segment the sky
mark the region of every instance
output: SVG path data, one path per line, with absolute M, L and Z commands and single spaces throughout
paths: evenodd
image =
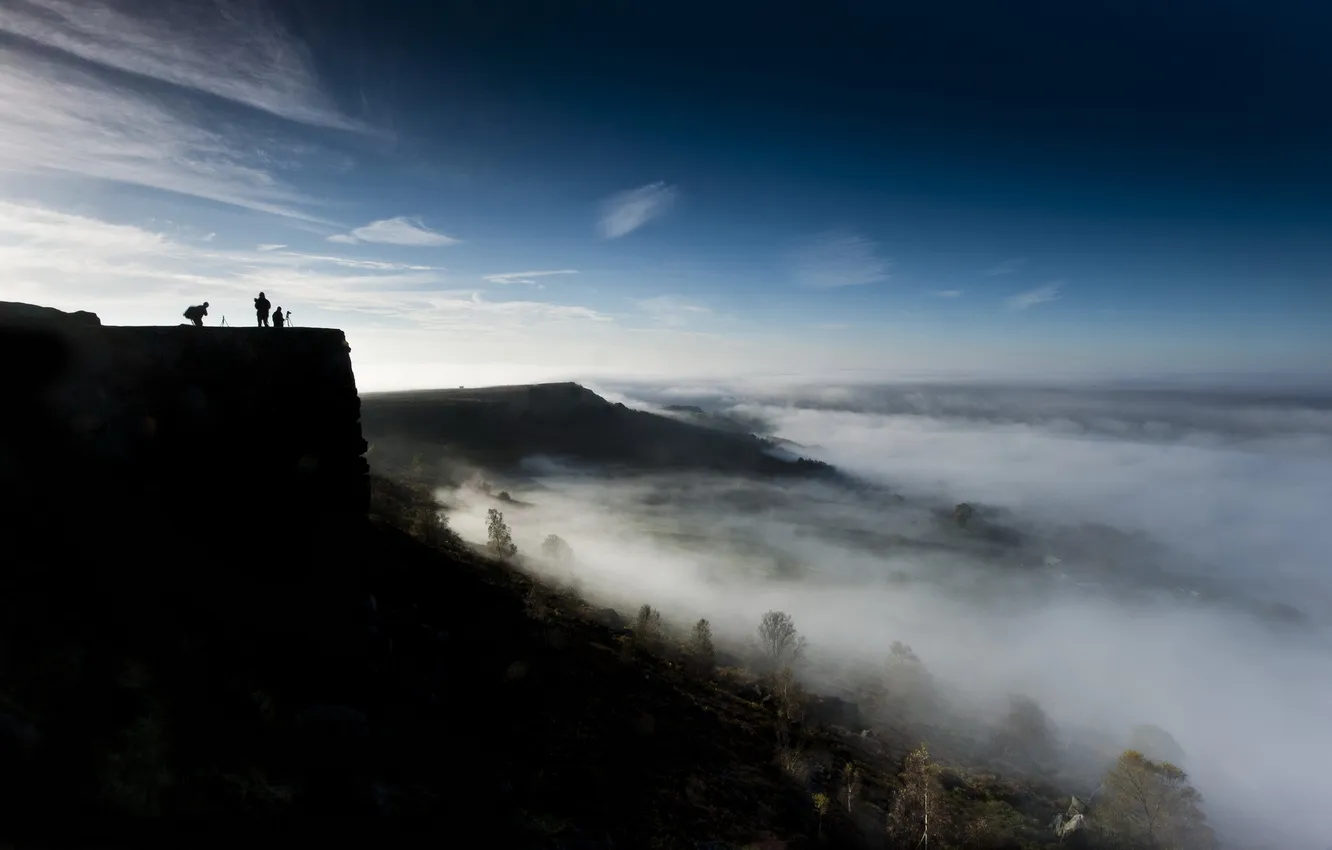
M 1318 3 L 1110 2 L 761 3 L 493 2 L 378 0 L 0 0 L 0 298 L 96 312 L 109 324 L 177 324 L 186 305 L 209 301 L 209 323 L 252 324 L 251 300 L 261 289 L 299 325 L 345 329 L 362 390 L 574 378 L 785 375 L 883 378 L 906 372 L 1011 377 L 1037 374 L 1129 377 L 1170 374 L 1327 376 L 1332 347 L 1332 55 L 1324 49 L 1332 8 Z

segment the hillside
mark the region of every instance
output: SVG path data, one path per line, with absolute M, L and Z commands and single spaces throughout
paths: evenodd
M 914 847 L 920 842 L 919 793 L 930 799 L 933 847 L 1035 848 L 1056 845 L 1049 818 L 1069 805 L 1060 790 L 1039 779 L 1005 779 L 967 765 L 967 745 L 924 723 L 864 721 L 858 707 L 745 671 L 753 659 L 717 646 L 718 664 L 650 617 L 627 627 L 627 613 L 599 609 L 569 591 L 532 579 L 530 552 L 495 559 L 453 535 L 425 480 L 412 480 L 410 469 L 384 466 L 367 483 L 346 343 L 336 330 L 282 335 L 247 329 L 120 328 L 50 316 L 37 320 L 0 309 L 0 352 L 31 367 L 14 389 L 17 415 L 4 421 L 2 534 L 9 557 L 0 584 L 0 838 L 14 846 L 71 845 L 90 817 L 124 833 L 139 816 L 419 817 L 446 840 L 462 835 L 512 847 Z M 906 754 L 926 737 L 945 765 L 913 773 Z M 570 389 L 564 398 L 601 412 L 610 405 Z M 461 401 L 464 407 L 514 396 L 504 388 Z M 641 434 L 660 427 L 652 418 L 618 416 Z M 849 802 L 843 768 L 858 771 Z
M 377 452 L 396 452 L 399 460 L 424 448 L 447 448 L 482 465 L 498 469 L 512 468 L 525 458 L 539 455 L 573 460 L 611 470 L 695 470 L 765 476 L 833 475 L 832 468 L 818 462 L 788 457 L 775 443 L 741 432 L 723 430 L 613 404 L 577 384 L 567 383 L 363 395 L 361 426 Z

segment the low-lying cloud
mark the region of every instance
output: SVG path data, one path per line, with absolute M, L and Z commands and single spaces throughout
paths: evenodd
M 625 396 L 697 405 L 769 426 L 770 434 L 803 444 L 795 451 L 828 460 L 878 486 L 865 491 L 826 484 L 764 484 L 696 475 L 606 481 L 538 461 L 512 491 L 532 506 L 504 508 L 521 549 L 534 554 L 548 532 L 565 537 L 577 557 L 576 577 L 589 592 L 630 608 L 648 602 L 682 625 L 707 615 L 720 635 L 742 641 L 768 608 L 789 611 L 815 652 L 808 675 L 829 689 L 847 685 L 840 663 L 881 664 L 892 640 L 906 641 L 949 690 L 954 708 L 974 720 L 994 716 L 1014 692 L 1038 699 L 1072 746 L 1103 738 L 1123 747 L 1133 724 L 1158 724 L 1176 737 L 1217 829 L 1241 841 L 1276 840 L 1289 847 L 1323 847 L 1332 822 L 1323 754 L 1332 753 L 1332 583 L 1325 560 L 1332 547 L 1332 396 L 1283 397 L 985 388 L 941 384 L 874 388 L 769 388 L 766 394 L 619 386 Z M 452 521 L 465 536 L 483 540 L 486 499 L 464 491 Z M 976 505 L 979 525 L 965 533 L 949 522 L 949 509 L 962 500 Z

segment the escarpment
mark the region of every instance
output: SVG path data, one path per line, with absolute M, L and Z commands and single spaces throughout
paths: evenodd
M 58 314 L 21 305 L 5 305 L 0 314 L 6 370 L 11 376 L 2 473 L 17 514 L 36 520 L 55 516 L 85 531 L 92 528 L 134 548 L 149 549 L 156 538 L 186 545 L 191 550 L 254 556 L 279 546 L 283 535 L 298 536 L 309 527 L 365 516 L 368 497 L 368 473 L 359 418 L 359 401 L 345 336 L 338 330 L 101 326 L 91 314 Z

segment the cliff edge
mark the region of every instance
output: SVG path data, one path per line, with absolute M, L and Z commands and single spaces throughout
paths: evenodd
M 65 314 L 29 305 L 0 304 L 0 329 L 7 372 L 15 376 L 0 472 L 10 492 L 20 495 L 22 513 L 50 514 L 52 496 L 66 513 L 74 500 L 82 517 L 116 515 L 117 537 L 145 539 L 160 533 L 163 521 L 177 521 L 190 529 L 196 548 L 229 549 L 240 536 L 251 553 L 300 522 L 365 516 L 368 503 L 368 471 L 360 425 L 360 407 L 346 339 L 338 330 L 104 326 L 91 314 Z

